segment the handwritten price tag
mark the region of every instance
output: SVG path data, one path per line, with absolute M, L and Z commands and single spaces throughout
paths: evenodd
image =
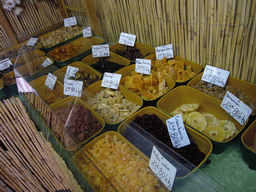
M 142 59 L 136 58 L 135 69 L 135 71 L 139 73 L 146 74 L 150 75 L 151 73 L 151 60 L 146 59 Z
M 242 125 L 244 125 L 247 120 L 252 112 L 252 109 L 250 108 L 246 105 L 240 100 L 238 98 L 228 91 L 227 92 L 225 96 L 222 101 L 221 106 L 226 112 L 227 112 L 236 120 Z
M 87 28 L 82 29 L 83 35 L 83 37 L 87 38 L 85 37 L 91 37 L 92 35 L 91 27 L 87 27 Z
M 79 70 L 80 69 L 75 67 L 69 66 L 67 66 L 66 75 L 65 73 L 65 78 L 75 77 L 76 74 Z
M 202 77 L 201 80 L 206 81 L 206 82 L 214 84 L 221 87 L 224 87 L 229 76 L 230 72 L 225 70 L 221 69 L 211 66 L 207 65 L 205 69 Z
M 126 33 L 122 32 L 121 32 L 119 40 L 119 43 L 125 45 L 129 46 L 134 47 L 135 42 L 136 38 L 136 35 Z
M 38 38 L 30 38 L 27 43 L 27 46 L 35 46 L 36 42 L 37 44 Z
M 170 191 L 172 189 L 176 174 L 177 170 L 172 164 L 165 159 L 157 149 L 154 145 L 153 147 L 150 159 L 149 166 L 151 169 L 155 174 Z
M 82 93 L 83 81 L 79 81 L 71 80 L 66 79 L 65 81 L 64 79 L 64 95 L 68 95 L 72 96 L 81 97 Z
M 42 64 L 43 67 L 46 67 L 52 64 L 53 63 L 48 57 Z
M 187 134 L 182 118 L 181 114 L 179 114 L 167 120 L 166 119 L 166 123 L 168 130 L 172 143 L 175 148 L 180 148 L 190 144 L 190 141 Z
M 159 59 L 160 60 L 164 58 L 165 56 L 168 60 L 169 59 L 174 57 L 173 50 L 173 45 L 171 44 L 167 44 L 169 45 L 160 46 L 155 48 L 156 54 L 156 59 Z
M 7 69 L 12 65 L 13 65 L 10 59 L 8 58 L 5 59 L 1 61 L 0 62 L 0 71 Z
M 57 77 L 50 73 L 49 72 L 45 82 L 45 85 L 52 90 L 53 90 L 56 83 Z
M 103 87 L 105 87 L 113 89 L 118 89 L 121 77 L 121 74 L 117 74 L 105 72 L 103 78 L 101 85 Z
M 105 44 L 101 45 L 93 45 L 92 48 L 92 53 L 94 58 L 99 57 L 106 57 L 110 56 L 109 48 L 109 44 Z
M 77 25 L 77 21 L 75 16 L 73 17 L 65 18 L 64 21 L 64 26 L 67 27 L 75 25 Z

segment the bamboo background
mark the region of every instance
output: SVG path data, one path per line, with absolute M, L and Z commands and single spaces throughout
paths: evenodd
M 6 34 L 1 25 L 0 26 L 0 51 L 2 51 L 12 46 L 11 45 L 11 44 Z
M 172 43 L 174 47 L 174 54 L 200 64 L 204 67 L 206 65 L 212 65 L 230 71 L 230 75 L 255 84 L 256 82 L 256 45 L 255 41 L 256 19 L 256 0 L 77 0 L 61 0 L 65 5 L 69 16 L 77 16 L 78 24 L 83 27 L 93 25 L 89 21 L 88 9 L 85 2 L 93 2 L 95 6 L 103 37 L 108 43 L 117 43 L 121 32 L 125 32 L 137 35 L 137 41 L 154 47 Z M 15 33 L 20 34 L 33 32 L 41 27 L 45 27 L 49 22 L 57 22 L 64 19 L 60 16 L 60 12 L 47 2 L 41 2 L 33 4 L 28 4 L 24 15 L 34 14 L 33 17 L 39 19 L 31 23 L 28 16 L 22 16 L 22 18 L 15 18 L 15 16 L 8 16 L 10 21 L 15 27 Z M 50 11 L 45 11 L 44 9 L 50 9 Z M 41 14 L 42 9 L 45 12 Z M 39 21 L 40 24 L 36 25 Z

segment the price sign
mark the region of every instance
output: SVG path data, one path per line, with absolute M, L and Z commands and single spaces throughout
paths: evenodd
M 230 72 L 225 70 L 221 69 L 211 66 L 207 65 L 205 69 L 202 77 L 201 80 L 206 81 L 206 82 L 214 84 L 221 87 L 224 87 L 229 76 Z
M 46 67 L 52 64 L 53 63 L 48 57 L 42 64 L 43 67 Z
M 175 178 L 177 170 L 172 164 L 165 159 L 157 149 L 154 145 L 153 147 L 150 159 L 149 166 L 151 169 L 155 174 L 170 191 L 171 191 Z
M 35 46 L 35 45 L 37 42 L 38 38 L 30 38 L 27 43 L 27 46 Z
M 64 21 L 64 26 L 67 27 L 75 25 L 77 25 L 77 21 L 75 16 L 73 17 L 65 18 Z
M 135 42 L 136 38 L 136 35 L 126 33 L 122 32 L 121 32 L 119 40 L 119 43 L 125 45 L 129 46 L 134 47 Z
M 56 83 L 57 77 L 50 73 L 49 72 L 45 82 L 45 85 L 52 90 L 53 90 Z
M 139 73 L 146 74 L 150 75 L 151 73 L 151 60 L 146 59 L 142 59 L 136 58 L 135 69 L 135 71 Z
M 118 89 L 121 78 L 121 74 L 118 74 L 105 72 L 103 78 L 101 85 L 103 87 L 105 87 L 113 89 Z
M 5 59 L 1 61 L 0 62 L 0 71 L 7 69 L 12 65 L 13 65 L 10 59 L 8 58 Z
M 175 148 L 180 148 L 190 144 L 190 141 L 187 134 L 182 118 L 181 114 L 179 114 L 167 120 L 166 119 L 166 124 L 168 129 L 169 135 L 171 139 L 172 143 Z
M 65 78 L 75 77 L 76 74 L 79 70 L 80 69 L 75 67 L 69 66 L 67 66 L 66 75 L 65 73 Z
M 160 46 L 155 48 L 156 54 L 156 59 L 159 59 L 160 60 L 164 58 L 165 56 L 168 60 L 169 59 L 174 57 L 173 50 L 173 45 L 171 44 L 167 44 L 169 45 Z
M 93 45 L 92 48 L 92 53 L 94 58 L 97 57 L 106 57 L 110 56 L 109 48 L 109 44 L 105 44 L 101 45 Z
M 81 97 L 82 93 L 83 81 L 79 81 L 71 80 L 66 79 L 65 81 L 64 79 L 64 95 L 68 95 L 72 96 Z
M 246 105 L 240 100 L 238 98 L 228 91 L 227 92 L 225 96 L 222 101 L 221 106 L 226 112 L 227 112 L 236 120 L 242 125 L 244 125 L 252 112 L 252 109 L 250 108 Z
M 85 37 L 91 37 L 92 35 L 91 27 L 87 27 L 87 28 L 82 29 L 83 35 L 83 37 L 87 38 Z

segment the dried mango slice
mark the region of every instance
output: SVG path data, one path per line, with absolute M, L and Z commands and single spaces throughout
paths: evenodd
M 202 132 L 206 129 L 207 123 L 206 119 L 205 119 L 204 115 L 201 114 L 201 113 L 194 111 L 187 115 L 187 116 L 185 120 L 185 122 L 194 128 L 201 132 Z
M 223 128 L 225 132 L 225 139 L 228 139 L 232 137 L 237 131 L 237 129 L 234 123 L 228 120 L 220 120 L 217 125 Z
M 209 137 L 213 140 L 218 142 L 222 142 L 225 138 L 225 130 L 219 126 L 213 125 L 208 125 L 204 131 L 203 132 L 205 135 Z
M 205 113 L 203 114 L 206 120 L 208 125 L 216 125 L 218 123 L 218 119 L 213 115 L 208 113 Z
M 197 110 L 199 108 L 199 104 L 197 103 L 192 103 L 188 104 L 184 104 L 180 106 L 180 109 L 184 112 L 191 112 Z

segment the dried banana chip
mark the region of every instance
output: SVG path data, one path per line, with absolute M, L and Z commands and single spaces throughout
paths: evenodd
M 225 132 L 225 139 L 228 139 L 234 135 L 237 131 L 236 127 L 234 123 L 228 120 L 220 120 L 217 125 L 223 128 Z
M 199 108 L 199 104 L 197 103 L 193 103 L 189 104 L 184 104 L 180 106 L 180 109 L 184 112 L 191 112 L 197 110 Z
M 203 132 L 204 134 L 213 140 L 218 142 L 222 142 L 225 138 L 225 130 L 219 126 L 213 125 L 208 125 L 204 131 Z
M 186 119 L 186 123 L 188 124 L 199 131 L 202 132 L 206 129 L 207 123 L 206 119 L 205 119 L 204 115 L 200 114 L 202 113 L 196 112 L 194 111 L 187 115 Z
M 208 113 L 205 113 L 204 116 L 206 120 L 208 125 L 216 125 L 218 123 L 218 119 L 213 115 Z

